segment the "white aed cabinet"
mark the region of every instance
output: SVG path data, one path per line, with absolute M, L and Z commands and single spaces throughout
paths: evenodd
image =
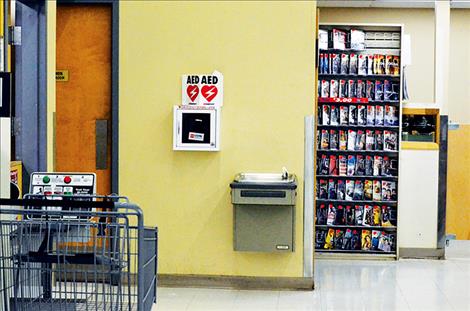
M 174 106 L 173 150 L 184 151 L 220 151 L 220 108 L 216 107 L 184 106 Z

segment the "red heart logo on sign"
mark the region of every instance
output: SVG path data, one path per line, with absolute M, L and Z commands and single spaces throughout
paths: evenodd
M 218 92 L 218 90 L 216 86 L 204 85 L 201 90 L 201 92 L 205 99 L 209 102 L 211 102 L 213 98 L 214 99 Z
M 199 93 L 199 89 L 197 85 L 188 85 L 186 91 L 188 96 L 193 103 L 196 99 Z

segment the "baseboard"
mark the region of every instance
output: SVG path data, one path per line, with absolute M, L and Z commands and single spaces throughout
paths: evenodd
M 216 288 L 249 289 L 260 289 L 283 290 L 314 290 L 314 282 L 313 278 L 299 277 L 262 277 L 240 276 L 228 276 L 206 275 L 191 275 L 169 274 L 158 274 L 158 286 L 167 287 L 193 287 Z
M 400 248 L 399 251 L 399 257 L 402 258 L 408 258 L 429 259 L 444 259 L 445 255 L 445 251 L 444 249 L 422 248 Z

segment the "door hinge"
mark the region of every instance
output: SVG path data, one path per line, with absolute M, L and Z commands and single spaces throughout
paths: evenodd
M 9 44 L 12 45 L 18 46 L 21 45 L 21 39 L 22 30 L 21 26 L 10 26 L 9 29 Z
M 18 136 L 21 134 L 22 126 L 21 119 L 18 117 L 12 117 L 11 120 L 11 126 L 12 136 Z

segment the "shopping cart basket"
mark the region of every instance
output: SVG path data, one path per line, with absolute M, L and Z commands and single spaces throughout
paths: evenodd
M 0 199 L 0 310 L 11 311 L 150 311 L 156 301 L 157 271 L 157 228 L 144 228 L 143 214 L 138 206 L 116 198 L 89 196 L 83 196 L 75 198 L 54 196 L 53 200 L 45 200 L 49 197 L 33 195 L 21 200 Z

